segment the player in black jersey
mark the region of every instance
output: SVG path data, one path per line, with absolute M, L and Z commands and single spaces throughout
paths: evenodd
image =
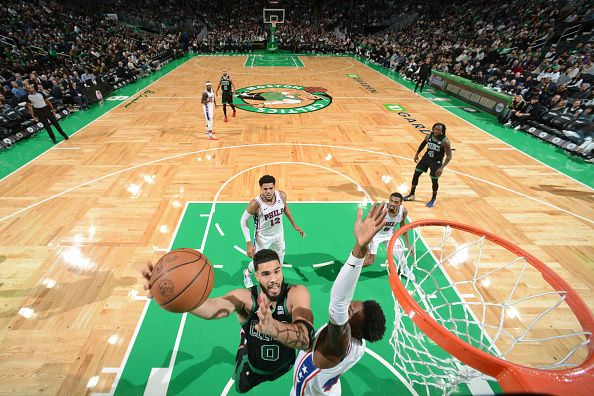
M 235 311 L 242 327 L 240 342 L 236 357 L 236 364 L 234 376 L 236 392 L 245 393 L 262 382 L 275 380 L 291 369 L 296 358 L 295 349 L 308 349 L 313 338 L 313 314 L 310 307 L 310 294 L 304 285 L 291 285 L 284 283 L 282 270 L 277 253 L 268 249 L 263 249 L 254 254 L 253 259 L 258 284 L 249 289 L 235 289 L 220 297 L 209 298 L 201 305 L 189 313 L 204 319 L 218 319 L 230 316 Z M 150 262 L 142 273 L 147 280 L 144 289 L 149 290 L 148 284 L 153 269 Z
M 415 199 L 415 192 L 420 175 L 430 169 L 430 176 L 432 180 L 432 190 L 433 192 L 431 200 L 427 202 L 426 207 L 432 207 L 435 205 L 437 193 L 439 187 L 438 180 L 447 164 L 452 160 L 452 152 L 449 140 L 446 136 L 446 126 L 442 123 L 437 123 L 433 125 L 431 134 L 426 137 L 420 145 L 415 155 L 414 160 L 417 164 L 412 180 L 410 193 L 404 197 L 404 201 L 411 201 Z M 419 155 L 426 145 L 427 151 L 419 162 Z M 446 158 L 443 161 L 444 153 Z
M 236 110 L 233 104 L 233 96 L 234 88 L 233 83 L 231 79 L 226 70 L 223 70 L 223 74 L 220 80 L 216 90 L 216 94 L 218 95 L 219 89 L 222 89 L 222 98 L 224 117 L 224 122 L 228 121 L 226 109 L 226 105 L 229 104 L 233 111 L 233 117 L 237 116 L 236 115 Z

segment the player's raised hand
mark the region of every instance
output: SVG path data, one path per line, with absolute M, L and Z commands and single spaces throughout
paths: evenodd
M 416 153 L 414 158 L 414 162 L 417 163 L 419 159 L 419 153 Z
M 274 338 L 278 335 L 278 331 L 275 325 L 275 321 L 276 322 L 272 316 L 272 311 L 270 306 L 271 302 L 267 295 L 263 292 L 260 292 L 258 299 L 259 310 L 257 312 L 259 323 L 255 325 L 255 329 L 262 334 L 270 336 Z
M 147 290 L 147 296 L 148 298 L 152 298 L 151 292 L 150 289 L 150 280 L 152 273 L 153 269 L 153 265 L 151 261 L 149 260 L 146 265 L 147 266 L 141 270 L 142 274 L 146 281 L 144 285 L 144 289 Z
M 359 207 L 354 227 L 354 233 L 357 241 L 357 245 L 362 247 L 367 245 L 385 224 L 385 217 L 387 210 L 385 202 L 380 203 L 375 203 L 370 210 L 365 219 L 362 219 L 363 213 L 363 208 Z

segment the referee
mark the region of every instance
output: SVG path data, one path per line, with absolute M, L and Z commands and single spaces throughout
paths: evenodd
M 38 92 L 33 85 L 26 85 L 26 89 L 28 93 L 27 99 L 29 112 L 34 120 L 43 124 L 54 144 L 57 143 L 54 133 L 50 125 L 50 121 L 58 131 L 64 138 L 65 141 L 69 139 L 65 132 L 63 131 L 55 117 L 55 111 L 52 104 L 42 92 Z
M 416 92 L 419 85 L 420 85 L 420 93 L 422 93 L 424 87 L 431 75 L 432 67 L 431 58 L 427 57 L 424 63 L 419 67 L 418 71 L 417 80 L 413 92 Z

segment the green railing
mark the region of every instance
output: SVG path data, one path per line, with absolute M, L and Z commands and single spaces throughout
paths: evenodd
M 473 88 L 484 91 L 492 95 L 500 97 L 504 101 L 511 99 L 510 95 L 489 89 L 481 84 L 478 84 L 472 81 L 462 77 L 443 72 L 433 70 L 432 74 L 455 81 Z

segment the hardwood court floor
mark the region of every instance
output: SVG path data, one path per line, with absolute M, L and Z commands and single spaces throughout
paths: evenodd
M 365 198 L 386 199 L 393 190 L 408 189 L 414 166 L 412 158 L 423 135 L 403 118 L 385 109 L 385 104 L 399 104 L 420 123 L 429 127 L 435 122 L 445 122 L 455 155 L 441 179 L 437 207 L 426 209 L 431 183 L 424 174 L 417 190 L 418 201 L 407 204 L 411 219 L 441 218 L 472 224 L 500 235 L 539 257 L 569 282 L 591 308 L 594 304 L 594 197 L 591 189 L 519 152 L 351 58 L 329 57 L 300 57 L 305 67 L 245 67 L 245 56 L 193 58 L 147 88 L 154 92 L 133 102 L 131 98 L 75 135 L 59 149 L 51 150 L 0 182 L 0 305 L 0 392 L 23 394 L 84 394 L 91 378 L 98 376 L 95 392 L 108 392 L 118 373 L 101 373 L 103 367 L 120 367 L 143 309 L 142 284 L 138 271 L 149 258 L 155 260 L 168 247 L 186 201 L 248 201 L 258 193 L 257 180 L 263 173 L 272 173 L 291 201 L 354 201 Z M 223 67 L 230 72 L 236 88 L 265 84 L 286 84 L 327 88 L 333 104 L 322 110 L 298 115 L 268 115 L 238 110 L 237 117 L 223 124 L 221 107 L 216 110 L 215 127 L 219 141 L 208 141 L 204 134 L 204 119 L 198 102 L 205 80 L 217 81 Z M 504 295 L 513 279 L 499 279 L 491 285 L 491 293 Z M 351 230 L 338 229 L 335 238 L 351 238 Z

